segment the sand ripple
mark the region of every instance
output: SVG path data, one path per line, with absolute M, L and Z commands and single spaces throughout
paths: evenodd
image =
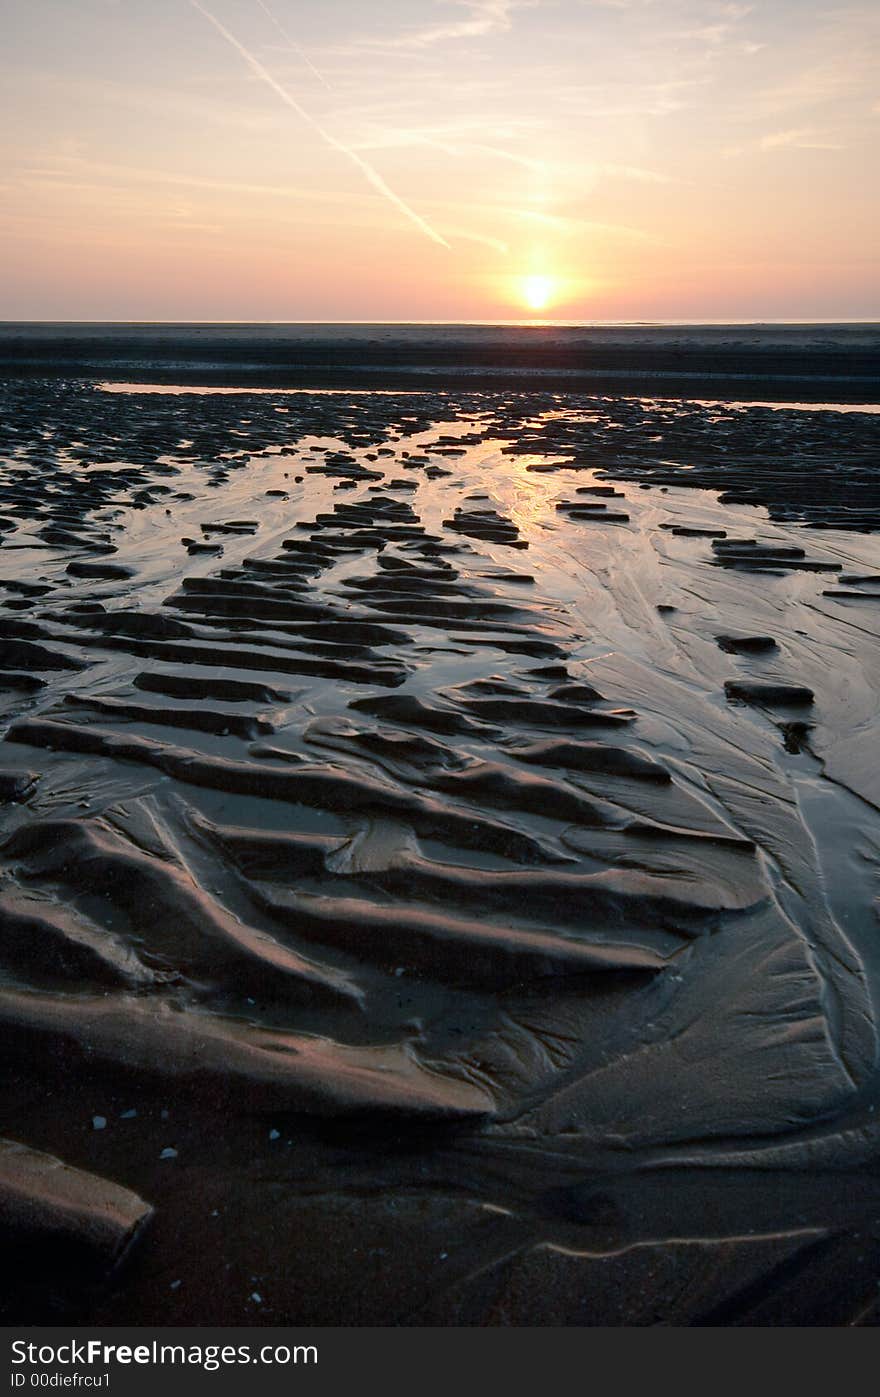
M 0 781 L 0 1010 L 6 1078 L 0 1186 L 32 1200 L 16 1244 L 47 1246 L 61 1195 L 77 1196 L 67 1237 L 45 1254 L 61 1279 L 28 1281 L 27 1313 L 149 1322 L 499 1322 L 643 1323 L 648 1309 L 673 1322 L 758 1322 L 785 1289 L 787 1314 L 817 1316 L 834 1276 L 860 1277 L 832 1320 L 861 1314 L 875 1280 L 856 1234 L 876 1212 L 876 893 L 880 808 L 875 766 L 878 606 L 876 426 L 853 413 L 831 439 L 819 415 L 512 394 L 362 398 L 107 397 L 81 385 L 8 385 L 0 446 L 0 689 L 5 711 Z M 82 1294 L 63 1281 L 70 1246 L 89 1258 L 95 1285 Z M 821 1178 L 827 1169 L 849 1172 L 834 1202 Z M 770 454 L 785 445 L 800 452 L 800 470 Z M 252 1313 L 253 1274 L 268 1303 Z

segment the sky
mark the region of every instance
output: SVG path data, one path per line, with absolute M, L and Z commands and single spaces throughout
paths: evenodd
M 366 321 L 561 320 L 880 320 L 880 185 L 876 171 L 880 110 L 880 5 L 794 0 L 457 0 L 7 0 L 0 0 L 0 319 Z

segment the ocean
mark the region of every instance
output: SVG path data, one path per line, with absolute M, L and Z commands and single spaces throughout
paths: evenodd
M 594 393 L 650 393 L 676 397 L 716 397 L 739 400 L 880 403 L 880 325 L 875 323 L 747 324 L 347 324 L 83 323 L 7 322 L 0 325 L 0 376 L 64 377 L 199 385 L 338 388 L 444 388 Z

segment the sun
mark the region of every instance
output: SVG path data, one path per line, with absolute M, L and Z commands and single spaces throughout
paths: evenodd
M 556 283 L 552 277 L 545 275 L 534 274 L 522 277 L 519 288 L 520 298 L 527 308 L 534 311 L 540 311 L 546 308 L 554 298 L 556 290 Z

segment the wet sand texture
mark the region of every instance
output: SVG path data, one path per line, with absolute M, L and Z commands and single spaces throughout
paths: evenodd
M 5 1273 L 15 1276 L 15 1284 L 35 1307 L 53 1303 L 62 1313 L 67 1305 L 119 1278 L 124 1258 L 152 1213 L 148 1205 L 134 1193 L 106 1180 L 68 1166 L 57 1159 L 8 1140 L 0 1140 L 0 1225 L 3 1235 Z
M 785 401 L 875 403 L 880 389 L 880 326 L 871 323 L 695 325 L 649 324 L 575 326 L 559 324 L 486 325 L 242 324 L 6 323 L 0 325 L 0 376 L 71 376 L 172 384 L 283 386 L 502 391 L 536 388 L 557 392 L 631 393 Z
M 521 392 L 313 396 L 112 395 L 79 381 L 33 379 L 0 385 L 0 1052 L 0 1220 L 16 1247 L 37 1257 L 23 1285 L 5 1261 L 0 1310 L 6 1322 L 473 1324 L 873 1324 L 880 1276 L 876 907 L 880 817 L 877 694 L 880 683 L 880 485 L 877 417 Z

